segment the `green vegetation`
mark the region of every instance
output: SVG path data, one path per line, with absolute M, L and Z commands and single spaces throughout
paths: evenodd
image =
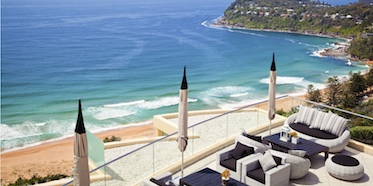
M 307 89 L 307 99 L 311 101 L 317 102 L 321 102 L 322 101 L 321 98 L 321 91 L 319 89 L 315 89 L 313 85 L 311 84 L 310 84 Z
M 119 137 L 113 136 L 110 138 L 106 137 L 103 141 L 104 143 L 117 141 L 121 141 L 121 138 Z
M 324 102 L 329 105 L 363 115 L 373 117 L 373 99 L 363 103 L 363 98 L 367 95 L 372 94 L 373 76 L 373 68 L 366 75 L 362 75 L 359 73 L 350 73 L 350 78 L 341 80 L 335 76 L 328 79 L 326 92 L 324 97 L 318 92 L 321 90 L 316 90 L 312 88 L 314 86 L 310 86 L 307 97 L 311 101 L 320 100 L 315 102 Z M 373 145 L 373 121 L 363 118 L 336 111 L 335 112 L 339 115 L 350 119 L 349 126 L 351 133 L 351 138 L 365 143 Z
M 346 6 L 341 6 L 333 7 L 330 5 L 319 1 L 299 0 L 237 0 L 228 7 L 224 13 L 224 17 L 219 23 L 228 26 L 242 27 L 252 29 L 267 29 L 289 31 L 310 34 L 317 34 L 330 36 L 334 37 L 353 38 L 348 52 L 353 57 L 360 59 L 368 59 L 373 60 L 373 36 L 367 37 L 361 34 L 366 33 L 373 33 L 373 9 L 371 5 L 361 4 L 357 3 Z
M 369 38 L 363 38 L 360 36 L 359 36 L 353 40 L 349 48 L 349 52 L 352 57 L 355 57 L 361 59 L 367 59 L 372 60 L 373 58 L 373 41 L 372 37 L 368 39 Z M 373 33 L 373 31 L 369 32 L 372 33 Z
M 294 107 L 292 108 L 291 109 L 291 110 L 287 112 L 282 109 L 278 110 L 276 110 L 276 114 L 281 115 L 287 117 L 294 113 L 299 112 L 299 109 L 298 109 Z
M 352 138 L 358 141 L 368 144 L 373 145 L 373 126 L 358 126 L 350 129 L 351 134 L 351 138 Z
M 30 179 L 26 179 L 22 177 L 20 177 L 13 183 L 11 183 L 7 186 L 25 186 L 38 184 L 47 182 L 55 180 L 58 180 L 64 178 L 69 177 L 69 176 L 61 174 L 57 174 L 47 175 L 46 177 L 42 177 L 36 174 L 34 174 Z

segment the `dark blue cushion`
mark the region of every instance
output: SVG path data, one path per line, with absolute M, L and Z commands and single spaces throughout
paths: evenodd
M 154 178 L 151 178 L 150 181 L 158 185 L 159 186 L 167 186 L 165 183 L 165 182 L 158 180 Z
M 343 166 L 357 166 L 359 165 L 359 161 L 353 157 L 346 155 L 337 155 L 333 156 L 331 160 L 335 163 Z
M 234 170 L 232 171 L 236 172 L 236 159 L 232 158 L 228 159 L 220 161 L 220 165 L 221 165 L 226 168 L 230 170 Z
M 241 142 L 237 142 L 237 143 L 235 147 L 232 151 L 231 154 L 233 158 L 237 160 L 241 158 L 254 153 L 254 149 L 253 147 L 249 147 L 240 143 Z
M 260 136 L 256 136 L 245 133 L 244 135 L 243 133 L 244 136 L 256 141 L 260 143 L 262 143 L 262 137 Z
M 310 127 L 304 124 L 296 123 L 291 123 L 289 126 L 293 129 L 297 131 L 298 132 L 309 135 L 310 136 L 315 137 L 321 139 L 334 139 L 338 138 L 338 136 L 330 133 L 329 132 L 314 128 L 308 128 Z
M 274 159 L 277 165 L 281 165 L 282 163 L 282 158 L 281 157 L 273 156 Z
M 247 172 L 247 176 L 261 183 L 265 184 L 265 174 L 262 168 L 260 166 L 260 168 L 250 171 Z

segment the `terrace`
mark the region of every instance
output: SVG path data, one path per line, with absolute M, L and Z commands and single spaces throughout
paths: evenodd
M 177 142 L 175 141 L 177 132 L 175 126 L 177 123 L 177 114 L 168 114 L 154 117 L 154 125 L 158 127 L 160 134 L 166 134 L 151 142 L 142 141 L 122 142 L 115 142 L 105 145 L 106 149 L 101 152 L 105 154 L 105 160 L 92 162 L 91 175 L 91 185 L 141 185 L 143 181 L 155 176 L 169 172 L 173 173 L 172 178 L 176 180 L 181 177 L 182 154 L 178 148 Z M 184 177 L 192 173 L 207 167 L 216 170 L 216 153 L 220 150 L 232 146 L 234 142 L 235 136 L 240 134 L 243 128 L 248 133 L 254 135 L 267 136 L 269 133 L 269 126 L 271 123 L 271 134 L 278 133 L 286 118 L 277 114 L 275 119 L 270 122 L 267 117 L 267 100 L 234 110 L 217 110 L 189 112 L 188 145 L 184 155 Z M 350 140 L 349 145 L 340 154 L 345 154 L 356 158 L 364 167 L 364 174 L 361 179 L 354 181 L 345 181 L 337 179 L 331 176 L 325 168 L 324 153 L 310 157 L 311 167 L 308 173 L 303 178 L 295 180 L 290 180 L 290 185 L 372 185 L 373 171 L 373 147 L 368 145 L 363 144 L 354 140 Z M 283 96 L 276 99 L 277 102 L 287 105 L 289 109 L 301 105 L 316 105 L 320 108 L 326 108 L 344 113 L 350 117 L 360 117 L 366 119 L 373 120 L 372 118 L 345 111 L 289 96 Z M 71 184 L 71 179 L 65 179 L 59 181 L 56 185 L 66 184 Z M 333 153 L 328 156 L 333 157 Z M 101 154 L 99 152 L 93 154 Z

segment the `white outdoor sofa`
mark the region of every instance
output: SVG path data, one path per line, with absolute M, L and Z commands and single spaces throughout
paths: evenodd
M 306 107 L 301 105 L 298 113 L 295 113 L 289 116 L 284 123 L 284 126 L 288 126 L 292 130 L 297 132 L 298 136 L 307 140 L 313 141 L 319 144 L 329 147 L 329 152 L 336 153 L 342 151 L 346 147 L 349 142 L 350 138 L 350 132 L 348 129 L 347 124 L 348 120 L 329 111 L 328 113 L 312 108 Z

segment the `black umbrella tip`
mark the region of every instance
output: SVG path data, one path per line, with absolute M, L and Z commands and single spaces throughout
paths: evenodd
M 271 70 L 272 71 L 276 71 L 275 58 L 275 53 L 273 53 L 273 57 L 271 67 L 270 71 Z
M 187 79 L 186 78 L 186 66 L 184 66 L 184 71 L 181 87 L 181 89 L 186 90 L 184 89 L 188 89 Z
M 83 117 L 82 112 L 81 105 L 81 101 L 79 98 L 79 103 L 78 116 L 76 125 L 75 132 L 81 134 L 86 132 L 85 130 Z

